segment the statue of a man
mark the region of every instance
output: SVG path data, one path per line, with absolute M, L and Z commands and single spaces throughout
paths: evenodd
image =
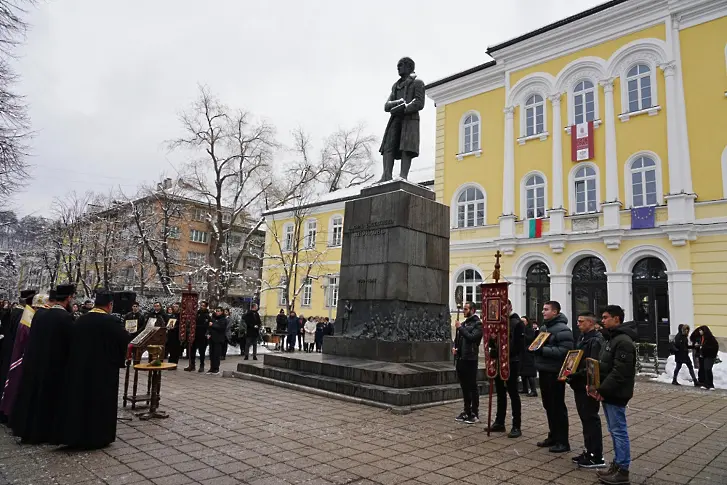
M 392 180 L 392 173 L 395 160 L 401 160 L 400 178 L 407 179 L 412 159 L 418 157 L 420 140 L 420 118 L 419 111 L 423 109 L 425 102 L 425 83 L 416 77 L 414 61 L 407 56 L 399 60 L 397 67 L 400 78 L 392 87 L 390 96 L 385 104 L 385 111 L 391 114 L 380 148 L 380 152 L 383 156 L 383 174 L 381 181 Z

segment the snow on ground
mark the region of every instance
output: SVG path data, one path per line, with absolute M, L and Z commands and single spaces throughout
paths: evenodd
M 721 361 L 719 364 L 715 364 L 713 368 L 714 384 L 717 389 L 727 389 L 727 352 L 719 352 L 718 356 Z M 654 379 L 659 382 L 671 383 L 674 371 L 676 366 L 675 357 L 672 355 L 668 357 L 666 365 L 666 372 Z M 683 385 L 687 385 L 691 384 L 691 378 L 687 367 L 683 364 L 678 376 L 678 382 Z M 695 376 L 699 371 L 695 369 Z

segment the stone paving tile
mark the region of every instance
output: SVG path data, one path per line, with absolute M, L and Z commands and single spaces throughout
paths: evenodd
M 466 426 L 453 422 L 462 405 L 443 405 L 400 416 L 378 409 L 247 381 L 218 378 L 191 373 L 165 374 L 161 407 L 171 415 L 166 420 L 118 422 L 117 441 L 104 450 L 76 453 L 49 446 L 20 446 L 7 430 L 0 426 L 0 484 L 123 485 L 249 484 L 362 485 L 447 485 L 457 483 L 512 485 L 588 485 L 598 483 L 594 472 L 575 469 L 569 459 L 571 454 L 555 456 L 534 445 L 547 431 L 540 399 L 523 398 L 523 438 L 513 441 L 500 434 L 487 437 L 482 425 Z M 727 484 L 727 393 L 720 391 L 708 393 L 684 386 L 679 388 L 639 381 L 627 414 L 632 445 L 632 483 L 636 485 Z M 571 446 L 577 454 L 582 444 L 582 434 L 571 392 L 567 391 Z M 605 459 L 612 459 L 612 446 L 603 418 Z M 224 362 L 224 368 L 233 369 L 238 359 L 231 357 Z M 132 416 L 129 410 L 119 409 L 122 416 Z

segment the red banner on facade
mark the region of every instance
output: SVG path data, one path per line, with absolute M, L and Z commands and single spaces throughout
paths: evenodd
M 494 378 L 499 375 L 501 379 L 507 380 L 510 374 L 509 359 L 509 317 L 507 313 L 508 303 L 508 282 L 482 284 L 482 318 L 484 329 L 484 342 L 487 378 Z
M 593 121 L 589 121 L 589 122 L 577 124 L 571 126 L 571 140 L 572 162 L 578 162 L 592 159 L 594 156 L 594 139 L 593 132 L 594 128 Z

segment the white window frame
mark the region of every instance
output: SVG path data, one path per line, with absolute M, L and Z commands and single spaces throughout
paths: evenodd
M 205 244 L 209 243 L 209 232 L 196 229 L 191 229 L 189 238 L 190 242 Z
M 197 267 L 205 265 L 207 262 L 207 254 L 199 252 L 193 251 L 187 251 L 187 264 L 191 266 L 195 266 Z
M 205 208 L 195 207 L 194 206 L 192 215 L 192 219 L 196 221 L 205 221 L 207 216 L 207 211 Z
M 521 220 L 528 220 L 527 213 L 527 195 L 528 190 L 527 183 L 529 179 L 535 176 L 541 177 L 543 181 L 542 187 L 544 188 L 544 198 L 543 215 L 541 218 L 547 218 L 548 202 L 548 185 L 546 176 L 542 172 L 536 171 L 532 171 L 528 173 L 521 179 L 520 186 Z
M 326 300 L 326 308 L 335 308 L 337 307 L 339 291 L 340 281 L 340 275 L 336 274 L 336 275 L 327 275 L 328 281 L 328 294 Z
M 482 294 L 480 288 L 481 283 L 484 283 L 483 272 L 475 266 L 468 265 L 458 269 L 453 278 L 452 295 L 453 300 L 458 286 L 463 286 L 463 305 L 469 300 L 468 295 L 468 289 L 471 289 L 472 296 L 471 300 L 477 304 L 477 308 L 481 310 L 481 302 Z M 473 281 L 469 282 L 469 281 L 460 282 L 458 281 L 461 275 L 465 275 L 466 280 L 466 271 L 474 271 L 473 277 Z M 479 281 L 475 276 L 479 274 Z M 455 303 L 456 308 L 456 302 L 452 301 Z
M 282 250 L 286 252 L 293 251 L 294 247 L 294 223 L 287 223 L 283 225 L 282 231 L 283 235 L 281 244 L 282 246 Z
M 303 288 L 301 302 L 302 306 L 309 307 L 312 305 L 312 294 L 313 280 L 311 277 L 307 277 L 304 283 Z
M 569 118 L 571 122 L 570 125 L 578 124 L 576 117 L 575 107 L 576 103 L 576 96 L 583 96 L 584 116 L 584 120 L 581 122 L 594 121 L 594 126 L 599 118 L 599 105 L 598 101 L 599 95 L 598 88 L 598 84 L 589 78 L 581 78 L 575 83 L 574 83 L 569 92 Z M 586 107 L 586 95 L 589 91 L 593 93 L 594 103 L 594 107 L 593 120 L 588 120 L 586 114 L 587 114 Z M 582 91 L 576 93 L 576 88 L 580 83 L 588 82 L 592 84 L 592 88 L 586 88 Z
M 526 138 L 535 137 L 539 137 L 547 134 L 547 105 L 546 103 L 547 97 L 540 93 L 532 93 L 524 99 L 521 111 L 522 115 L 522 119 L 521 123 L 522 129 L 522 136 Z M 528 112 L 529 108 L 533 110 L 533 117 L 534 123 L 533 127 L 534 133 L 528 133 L 528 128 L 527 124 Z M 537 107 L 542 105 L 543 117 L 542 131 L 538 131 L 537 122 Z M 536 96 L 540 97 L 540 101 L 536 101 L 533 105 L 528 105 L 528 101 Z
M 459 148 L 457 156 L 457 160 L 462 160 L 465 156 L 472 155 L 479 157 L 482 152 L 482 118 L 478 111 L 470 110 L 463 114 L 460 120 L 459 131 Z M 471 146 L 468 151 L 465 142 L 465 131 L 468 125 L 471 127 L 471 132 L 476 131 L 478 139 L 478 143 L 476 147 Z M 477 116 L 477 121 L 466 124 L 465 122 L 468 116 Z
M 285 286 L 287 283 L 287 278 L 285 277 L 281 277 L 280 283 L 279 296 L 279 306 L 283 307 L 287 307 L 288 304 L 287 293 Z
M 168 229 L 168 233 L 167 237 L 168 239 L 172 239 L 179 240 L 181 236 L 181 232 L 179 226 L 169 226 Z
M 460 187 L 455 192 L 450 206 L 451 210 L 451 221 L 452 229 L 474 229 L 479 227 L 483 227 L 487 225 L 487 193 L 481 185 L 474 183 L 468 183 Z M 484 205 L 484 210 L 482 224 L 477 224 L 475 213 L 475 225 L 471 226 L 466 225 L 459 228 L 458 219 L 459 208 L 460 204 L 470 204 L 475 202 L 469 201 L 471 202 L 460 203 L 459 200 L 460 195 L 464 193 L 468 188 L 473 188 L 481 192 L 483 195 L 482 201 Z
M 336 214 L 330 217 L 329 224 L 329 247 L 339 247 L 342 245 L 343 231 L 343 216 L 339 214 Z M 340 225 L 336 223 L 340 219 Z
M 315 248 L 316 244 L 317 236 L 317 219 L 310 219 L 306 221 L 305 245 L 305 249 L 311 249 Z
M 591 162 L 579 162 L 573 166 L 569 174 L 569 213 L 572 215 L 594 214 L 600 212 L 601 191 L 600 184 L 600 171 L 597 165 Z M 596 187 L 596 210 L 592 212 L 590 211 L 579 213 L 577 210 L 576 200 L 575 177 L 576 172 L 585 166 L 588 166 L 595 171 Z
M 618 117 L 623 122 L 628 121 L 631 117 L 647 113 L 651 116 L 657 115 L 661 108 L 658 101 L 657 69 L 658 67 L 655 62 L 642 57 L 638 57 L 631 62 L 626 64 L 619 77 L 621 93 L 622 107 L 622 112 Z M 650 80 L 652 106 L 648 108 L 644 108 L 637 111 L 629 111 L 628 84 L 628 72 L 634 67 L 640 64 L 646 65 L 650 70 L 649 74 Z
M 659 206 L 664 204 L 664 199 L 662 177 L 663 177 L 661 160 L 654 152 L 648 151 L 639 151 L 628 158 L 624 166 L 624 181 L 626 200 L 626 208 L 630 208 L 634 207 L 632 177 L 632 166 L 634 162 L 642 157 L 647 157 L 654 161 L 655 165 L 656 185 L 656 205 Z

